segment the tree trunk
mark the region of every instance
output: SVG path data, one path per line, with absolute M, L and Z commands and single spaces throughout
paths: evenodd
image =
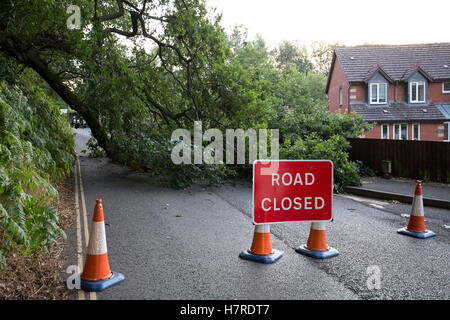
M 32 48 L 21 49 L 25 47 L 16 39 L 12 39 L 0 34 L 0 46 L 2 50 L 19 62 L 31 68 L 39 74 L 50 86 L 70 107 L 78 112 L 84 119 L 90 128 L 93 136 L 97 139 L 98 143 L 105 151 L 107 156 L 111 158 L 113 157 L 113 153 L 109 145 L 109 140 L 105 132 L 102 130 L 101 125 L 97 117 L 81 99 L 77 95 L 72 92 L 68 86 L 64 84 L 57 74 L 48 67 L 42 60 L 36 50 Z

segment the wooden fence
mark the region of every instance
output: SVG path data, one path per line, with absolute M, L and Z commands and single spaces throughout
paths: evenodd
M 358 139 L 349 139 L 351 146 L 349 153 L 350 159 L 354 161 L 359 160 L 372 169 L 382 173 L 382 160 L 391 160 L 391 175 L 401 177 L 446 183 L 450 183 L 450 142 L 424 141 L 396 140 L 374 139 Z

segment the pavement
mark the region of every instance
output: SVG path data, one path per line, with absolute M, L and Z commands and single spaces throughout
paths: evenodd
M 307 242 L 310 224 L 306 223 L 284 223 L 271 225 L 272 247 L 285 253 L 277 263 L 266 265 L 240 259 L 238 254 L 249 247 L 253 238 L 251 185 L 246 180 L 214 187 L 198 185 L 182 190 L 168 189 L 154 184 L 151 177 L 111 163 L 109 159 L 88 157 L 79 156 L 89 227 L 96 198 L 103 198 L 109 259 L 112 270 L 123 273 L 126 279 L 123 283 L 96 294 L 95 299 L 196 299 L 200 300 L 219 299 L 253 300 L 257 299 L 310 300 L 342 299 L 347 300 L 372 299 L 450 299 L 450 228 L 449 210 L 430 207 L 425 208 L 427 228 L 435 232 L 437 237 L 421 240 L 401 235 L 395 231 L 407 224 L 410 205 L 348 195 L 335 195 L 333 202 L 333 220 L 327 228 L 327 244 L 339 250 L 339 256 L 328 260 L 316 260 L 296 253 L 294 248 Z M 67 265 L 77 264 L 77 242 L 80 234 L 74 227 L 68 230 Z M 77 150 L 81 150 L 90 135 L 85 129 L 79 129 L 76 136 Z M 379 270 L 381 285 L 378 290 L 370 286 L 371 271 Z M 86 240 L 81 231 L 83 254 L 85 256 Z M 80 298 L 74 290 L 73 299 Z M 79 219 L 84 230 L 83 219 Z
M 398 178 L 393 178 L 389 179 L 378 177 L 366 177 L 362 179 L 362 185 L 358 187 L 347 187 L 345 188 L 348 193 L 388 200 L 395 200 L 410 204 L 412 201 L 417 180 Z M 427 182 L 422 181 L 422 185 L 424 205 L 447 209 L 450 209 L 450 184 Z

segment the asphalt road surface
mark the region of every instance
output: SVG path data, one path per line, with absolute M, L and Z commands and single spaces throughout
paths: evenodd
M 122 272 L 126 278 L 123 283 L 96 294 L 96 299 L 353 299 L 450 299 L 450 230 L 444 227 L 450 225 L 450 211 L 425 207 L 426 227 L 435 232 L 437 237 L 421 240 L 401 235 L 395 231 L 407 224 L 411 206 L 336 194 L 333 201 L 333 220 L 327 228 L 327 243 L 339 251 L 339 256 L 326 260 L 317 260 L 295 253 L 294 248 L 307 242 L 310 223 L 288 223 L 272 225 L 272 247 L 284 252 L 284 256 L 274 264 L 266 265 L 240 259 L 237 255 L 251 245 L 254 228 L 251 222 L 251 185 L 244 182 L 216 187 L 194 186 L 186 190 L 174 190 L 155 185 L 147 174 L 138 174 L 129 169 L 113 164 L 107 159 L 80 156 L 81 173 L 89 223 L 97 197 L 103 199 L 109 260 L 112 270 Z M 68 233 L 67 265 L 76 264 L 77 233 L 74 226 Z M 89 130 L 79 129 L 76 136 L 77 152 L 81 151 L 89 136 Z M 379 274 L 379 281 L 372 281 Z

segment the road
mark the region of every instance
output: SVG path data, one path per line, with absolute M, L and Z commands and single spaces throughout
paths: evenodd
M 245 182 L 215 187 L 197 185 L 185 190 L 174 190 L 155 185 L 148 175 L 136 173 L 129 169 L 113 164 L 107 159 L 80 156 L 81 173 L 88 217 L 90 222 L 96 198 L 103 198 L 109 259 L 112 270 L 122 272 L 127 279 L 119 285 L 96 294 L 96 299 L 343 299 L 450 299 L 450 230 L 443 227 L 450 224 L 450 211 L 425 207 L 427 228 L 437 233 L 435 238 L 421 240 L 397 234 L 396 230 L 407 225 L 410 206 L 344 195 L 335 195 L 333 203 L 333 220 L 327 230 L 328 244 L 339 250 L 339 256 L 328 260 L 315 260 L 296 253 L 293 248 L 306 243 L 309 232 L 309 223 L 289 223 L 272 225 L 272 246 L 284 252 L 284 256 L 275 264 L 267 265 L 255 263 L 238 258 L 239 253 L 251 245 L 254 228 L 251 222 L 251 186 Z M 77 233 L 75 227 L 68 231 L 68 264 L 76 264 Z M 373 267 L 381 272 L 381 289 L 371 289 L 368 283 Z M 81 151 L 89 135 L 87 130 L 79 129 L 76 136 L 77 152 Z

